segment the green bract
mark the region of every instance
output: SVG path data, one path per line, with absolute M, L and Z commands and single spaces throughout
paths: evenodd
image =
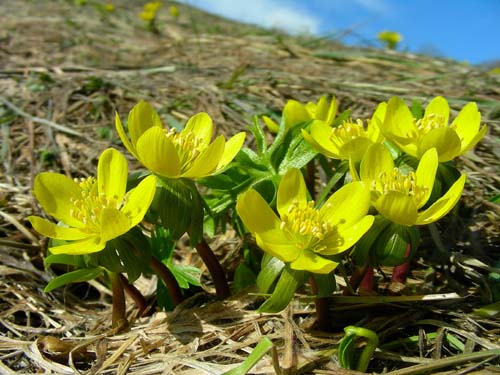
M 97 252 L 104 249 L 107 242 L 125 233 L 142 221 L 154 196 L 156 185 L 156 181 L 154 176 L 147 177 L 139 183 L 137 187 L 126 193 L 126 189 L 128 169 L 126 159 L 119 151 L 112 149 L 107 149 L 100 155 L 97 171 L 97 178 L 91 177 L 79 181 L 75 181 L 62 174 L 54 173 L 41 173 L 35 178 L 34 187 L 34 193 L 45 212 L 60 221 L 60 226 L 38 216 L 27 217 L 36 231 L 47 237 L 60 240 L 71 241 L 67 244 L 50 248 L 51 253 L 77 255 Z
M 142 100 L 131 111 L 128 118 L 129 140 L 119 118 L 116 114 L 116 129 L 123 143 L 132 155 L 151 171 L 161 176 L 169 178 L 183 178 L 196 179 L 219 173 L 230 163 L 242 147 L 245 137 L 245 132 L 238 133 L 226 142 L 224 136 L 219 136 L 211 143 L 213 124 L 208 114 L 202 112 L 191 117 L 182 131 L 177 133 L 175 128 L 167 129 L 163 128 L 160 118 L 152 106 Z
M 304 270 L 316 273 L 330 273 L 338 264 L 327 257 L 340 253 L 350 248 L 369 229 L 373 222 L 373 217 L 367 214 L 370 203 L 370 194 L 363 184 L 358 182 L 347 184 L 332 195 L 320 209 L 314 207 L 314 201 L 307 201 L 307 189 L 301 173 L 298 169 L 290 169 L 283 177 L 278 189 L 277 202 L 278 217 L 258 192 L 251 189 L 242 194 L 238 199 L 236 209 L 246 227 L 255 235 L 258 246 L 267 253 L 287 263 L 295 270 Z

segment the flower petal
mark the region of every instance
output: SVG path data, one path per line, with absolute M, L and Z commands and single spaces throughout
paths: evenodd
M 417 204 L 417 209 L 423 207 L 426 203 L 431 195 L 439 162 L 438 161 L 438 155 L 436 149 L 432 148 L 425 152 L 421 159 L 415 172 L 417 186 L 423 189 L 425 193 Z
M 73 207 L 72 201 L 80 197 L 81 193 L 81 188 L 77 183 L 68 177 L 62 174 L 46 172 L 38 174 L 35 179 L 33 193 L 47 214 L 51 215 L 58 220 L 72 227 L 82 227 L 85 225 L 73 217 L 70 213 Z
M 332 231 L 332 233 L 323 239 L 322 244 L 326 246 L 325 250 L 321 251 L 321 254 L 328 255 L 332 255 L 340 253 L 352 247 L 372 226 L 374 219 L 373 215 L 367 215 L 352 226 L 344 228 L 339 232 Z
M 138 158 L 144 166 L 153 172 L 163 176 L 177 178 L 180 174 L 180 164 L 179 157 L 175 148 L 172 142 L 165 134 L 163 128 L 154 126 L 147 130 L 140 138 L 137 143 L 137 150 Z
M 129 114 L 128 121 L 128 128 L 132 145 L 137 147 L 137 143 L 139 139 L 149 128 L 153 127 L 157 127 L 162 128 L 162 123 L 160 117 L 151 105 L 142 100 L 132 108 Z
M 469 143 L 466 144 L 462 143 L 462 147 L 460 153 L 462 154 L 468 151 L 474 147 L 485 135 L 487 131 L 488 128 L 485 124 L 480 130 L 472 139 Z
M 285 262 L 290 262 L 295 260 L 299 256 L 300 250 L 296 247 L 295 243 L 285 236 L 284 232 L 280 229 L 273 229 L 268 231 L 260 232 L 255 233 L 256 240 L 257 244 L 262 250 L 275 257 Z
M 428 208 L 419 214 L 416 221 L 415 225 L 425 225 L 434 222 L 438 220 L 447 214 L 456 204 L 460 198 L 461 194 L 463 190 L 466 178 L 466 174 L 462 174 L 460 178 L 454 183 L 446 193 L 446 194 L 439 199 L 435 202 Z
M 303 270 L 315 273 L 323 274 L 327 274 L 334 270 L 338 265 L 338 263 L 322 257 L 309 250 L 306 250 L 301 252 L 300 256 L 294 261 L 290 265 L 291 268 L 295 270 Z
M 417 207 L 415 202 L 410 196 L 398 191 L 390 191 L 382 196 L 373 204 L 379 213 L 388 219 L 396 223 L 408 226 L 411 226 L 415 224 L 417 217 Z
M 335 97 L 332 97 L 328 111 L 325 121 L 326 125 L 331 126 L 335 119 L 337 113 L 338 107 L 338 105 Z
M 131 228 L 141 222 L 149 208 L 154 197 L 156 188 L 156 177 L 151 175 L 145 178 L 133 189 L 129 191 L 126 197 L 126 202 L 120 211 L 129 218 Z
M 401 137 L 406 138 L 409 133 L 412 133 L 417 131 L 414 121 L 413 115 L 404 101 L 397 97 L 392 97 L 387 104 L 386 115 L 383 124 L 382 132 L 389 138 L 391 134 Z
M 216 168 L 217 171 L 219 171 L 226 167 L 234 158 L 238 153 L 243 145 L 246 136 L 246 132 L 240 132 L 229 139 L 225 144 L 224 151 L 222 156 Z
M 384 172 L 388 174 L 392 173 L 394 166 L 394 162 L 390 152 L 384 145 L 379 143 L 376 143 L 369 147 L 362 159 L 360 166 L 360 177 L 362 181 L 366 181 L 370 182 L 378 178 L 380 174 Z
M 279 125 L 273 120 L 267 116 L 263 115 L 265 116 L 262 116 L 262 120 L 263 120 L 265 124 L 272 133 L 278 133 L 279 129 Z
M 99 237 L 95 236 L 84 240 L 72 242 L 68 244 L 49 248 L 50 253 L 55 254 L 81 255 L 93 253 L 103 250 L 107 243 L 100 241 Z
M 121 205 L 126 190 L 128 171 L 128 166 L 125 157 L 117 150 L 110 148 L 104 151 L 99 158 L 97 173 L 97 182 L 99 195 L 104 194 L 106 197 L 114 199 Z
M 348 227 L 354 224 L 366 215 L 370 206 L 370 193 L 363 182 L 353 182 L 343 186 L 330 197 L 320 209 L 320 214 L 323 220 L 328 222 L 333 226 Z
M 26 219 L 28 219 L 36 231 L 44 236 L 55 239 L 64 240 L 80 240 L 89 237 L 89 234 L 84 232 L 77 228 L 59 226 L 54 223 L 40 217 L 36 216 L 30 216 Z
M 440 96 L 437 96 L 431 100 L 431 101 L 427 106 L 425 110 L 424 117 L 428 117 L 429 115 L 434 114 L 444 118 L 443 123 L 444 126 L 448 126 L 449 118 L 449 112 L 450 112 L 448 103 L 446 99 Z
M 218 164 L 221 159 L 224 152 L 225 145 L 225 141 L 224 136 L 220 135 L 195 159 L 191 165 L 191 167 L 182 173 L 180 177 L 189 178 L 201 178 L 213 174 L 216 170 Z
M 111 208 L 103 208 L 101 211 L 100 216 L 101 238 L 101 242 L 106 242 L 119 236 L 125 233 L 132 228 L 131 222 L 127 216 L 119 210 Z
M 448 127 L 442 128 L 434 128 L 422 137 L 418 147 L 419 158 L 421 158 L 426 151 L 432 148 L 436 148 L 439 158 L 439 162 L 445 162 L 451 160 L 460 154 L 461 143 L 459 138 L 454 130 Z
M 348 160 L 352 158 L 355 161 L 360 161 L 364 155 L 366 151 L 373 143 L 370 139 L 363 137 L 359 137 L 351 140 L 347 142 L 339 148 L 339 158 L 342 160 Z
M 331 141 L 332 128 L 321 121 L 314 121 L 311 125 L 310 131 L 310 135 L 314 140 L 315 144 L 319 146 L 318 149 L 321 153 L 330 158 L 339 159 L 339 149 L 337 145 Z M 313 146 L 315 145 L 311 143 Z
M 299 169 L 293 168 L 285 173 L 279 185 L 277 196 L 277 209 L 281 217 L 284 217 L 288 212 L 289 208 L 296 200 L 300 207 L 305 207 L 307 204 L 307 189 L 302 174 Z
M 200 112 L 189 119 L 184 129 L 181 133 L 188 133 L 193 132 L 200 141 L 201 139 L 201 145 L 203 148 L 209 145 L 212 138 L 213 127 L 213 123 L 211 118 L 208 114 L 204 112 Z
M 462 144 L 462 149 L 469 145 L 474 137 L 476 136 L 479 130 L 481 119 L 481 115 L 477 107 L 477 104 L 473 102 L 470 102 L 462 108 L 450 126 L 451 128 L 455 130 L 460 139 Z
M 120 119 L 118 113 L 116 113 L 115 116 L 115 128 L 122 142 L 130 153 L 137 159 L 139 159 L 138 158 L 135 147 L 130 141 L 127 136 Z
M 258 233 L 271 230 L 272 229 L 279 229 L 281 222 L 273 211 L 259 193 L 253 189 L 250 189 L 240 195 L 237 200 L 236 209 L 238 214 L 249 231 L 253 233 Z
M 300 123 L 311 119 L 311 117 L 304 106 L 299 102 L 295 100 L 288 100 L 283 110 L 283 116 L 285 119 L 286 129 L 290 128 Z

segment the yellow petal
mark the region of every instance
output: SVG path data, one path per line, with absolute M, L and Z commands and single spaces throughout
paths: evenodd
M 271 230 L 272 229 L 279 229 L 281 222 L 273 211 L 259 193 L 253 189 L 249 189 L 249 190 L 240 195 L 237 200 L 236 209 L 238 214 L 249 231 L 253 233 L 258 233 Z
M 125 203 L 121 210 L 121 212 L 129 218 L 131 228 L 141 222 L 149 208 L 154 197 L 156 188 L 156 177 L 151 175 L 145 178 L 133 189 L 128 192 Z
M 301 252 L 300 256 L 294 261 L 290 265 L 291 268 L 295 270 L 303 270 L 315 273 L 323 274 L 327 274 L 333 271 L 339 264 L 328 259 L 322 257 L 309 250 L 306 250 Z
M 462 147 L 468 145 L 474 137 L 475 137 L 479 130 L 481 119 L 481 115 L 477 108 L 477 104 L 473 102 L 470 102 L 461 109 L 457 116 L 452 123 L 450 127 L 454 129 L 459 137 L 462 143 Z
M 337 102 L 335 97 L 332 97 L 329 108 L 328 109 L 328 113 L 325 120 L 326 125 L 331 126 L 335 119 L 337 113 L 338 107 Z
M 340 158 L 339 153 L 339 148 L 336 144 L 331 141 L 332 128 L 328 126 L 322 121 L 315 121 L 311 124 L 310 133 L 311 137 L 312 137 L 317 145 L 319 145 L 318 151 L 319 151 L 326 156 L 331 158 L 338 159 Z
M 381 142 L 385 139 L 382 133 L 381 128 L 385 118 L 387 106 L 387 102 L 381 102 L 377 107 L 371 118 L 368 123 L 367 130 L 367 134 L 369 139 L 374 143 Z
M 390 191 L 382 196 L 373 204 L 379 213 L 388 219 L 396 223 L 408 226 L 411 226 L 415 224 L 417 217 L 417 206 L 413 199 L 409 196 L 398 191 Z
M 110 148 L 104 151 L 99 158 L 97 173 L 98 194 L 105 194 L 106 197 L 115 199 L 117 203 L 121 203 L 125 194 L 127 182 L 128 170 L 127 162 L 124 156 L 117 150 Z
M 415 225 L 425 225 L 434 222 L 438 220 L 447 214 L 456 204 L 460 198 L 461 194 L 463 190 L 466 178 L 466 174 L 462 174 L 460 178 L 451 186 L 447 193 L 435 202 L 428 208 L 419 214 L 416 221 Z
M 355 161 L 360 161 L 364 155 L 366 151 L 373 143 L 369 138 L 359 137 L 347 142 L 339 148 L 339 156 L 341 160 L 347 160 L 352 159 Z
M 394 162 L 390 152 L 384 145 L 379 143 L 376 143 L 369 147 L 362 159 L 360 166 L 360 177 L 362 181 L 372 181 L 378 178 L 380 174 L 384 172 L 388 174 L 392 173 L 394 166 Z
M 369 191 L 362 182 L 353 182 L 343 186 L 330 197 L 320 209 L 320 214 L 323 220 L 327 221 L 333 226 L 348 227 L 354 224 L 363 218 L 367 213 L 370 206 L 370 193 Z
M 124 213 L 116 209 L 110 208 L 103 208 L 100 213 L 101 235 L 101 242 L 106 242 L 112 239 L 116 238 L 125 233 L 132 228 L 131 222 Z
M 224 152 L 225 144 L 224 136 L 220 135 L 215 139 L 213 143 L 208 146 L 194 161 L 189 169 L 185 171 L 181 174 L 181 177 L 194 179 L 204 177 L 214 173 L 218 164 L 221 159 Z
M 34 216 L 29 216 L 27 219 L 29 220 L 35 230 L 39 233 L 47 237 L 55 239 L 64 240 L 80 240 L 89 237 L 89 234 L 84 232 L 77 228 L 65 227 L 59 226 L 51 222 L 40 217 Z
M 99 237 L 95 236 L 81 241 L 77 241 L 64 245 L 49 248 L 50 253 L 55 254 L 83 255 L 97 252 L 103 250 L 107 243 L 100 241 Z
M 439 158 L 439 162 L 445 162 L 451 160 L 460 154 L 461 143 L 455 131 L 447 126 L 443 128 L 437 128 L 433 129 L 423 136 L 418 146 L 419 159 L 428 150 L 432 148 L 436 148 Z
M 432 148 L 427 151 L 422 157 L 415 172 L 417 186 L 425 190 L 425 194 L 419 202 L 417 202 L 417 209 L 423 207 L 428 200 L 431 194 L 434 184 L 436 174 L 439 162 L 438 161 L 438 155 L 436 149 Z
M 397 97 L 392 97 L 389 101 L 387 105 L 385 118 L 383 124 L 382 132 L 389 138 L 393 135 L 405 138 L 409 133 L 417 131 L 411 112 L 403 100 Z
M 213 123 L 211 118 L 208 114 L 204 112 L 200 112 L 189 119 L 182 133 L 186 133 L 193 132 L 197 138 L 201 140 L 201 144 L 203 148 L 209 145 L 212 138 L 213 127 Z
M 343 228 L 338 234 L 334 231 L 323 240 L 322 244 L 326 246 L 325 250 L 321 251 L 321 254 L 328 255 L 332 255 L 340 253 L 352 247 L 371 227 L 375 217 L 368 215 L 363 217 L 360 221 L 351 226 Z
M 135 147 L 130 141 L 127 136 L 124 129 L 118 114 L 117 112 L 115 115 L 115 127 L 118 134 L 122 142 L 130 153 L 137 159 L 139 159 L 138 158 Z
M 318 120 L 327 121 L 329 111 L 329 107 L 327 98 L 323 96 L 323 97 L 320 98 L 315 106 L 315 112 L 313 117 Z
M 299 255 L 299 250 L 296 246 L 294 242 L 290 241 L 290 239 L 286 237 L 283 231 L 279 229 L 273 229 L 268 231 L 260 232 L 255 233 L 256 240 L 257 244 L 262 250 L 271 255 L 285 262 L 290 262 L 295 260 Z
M 137 143 L 142 134 L 144 134 L 149 128 L 153 127 L 157 127 L 162 128 L 162 123 L 160 118 L 157 113 L 154 109 L 150 104 L 142 100 L 132 108 L 129 114 L 128 121 L 128 128 L 132 145 L 137 147 Z
M 283 116 L 285 119 L 286 129 L 290 128 L 300 123 L 311 119 L 311 117 L 303 105 L 299 102 L 295 100 L 289 100 L 286 104 L 283 110 Z
M 152 127 L 143 134 L 137 143 L 137 148 L 138 158 L 144 166 L 153 172 L 163 176 L 175 178 L 180 175 L 180 164 L 179 157 L 175 148 L 171 140 L 165 136 L 164 130 L 160 127 Z
M 267 116 L 263 115 L 265 116 L 262 116 L 262 120 L 263 120 L 265 124 L 272 133 L 278 133 L 279 129 L 279 125 L 273 120 Z
M 285 173 L 279 185 L 277 196 L 277 209 L 281 217 L 284 217 L 288 212 L 289 207 L 296 201 L 298 202 L 299 206 L 304 207 L 307 205 L 307 189 L 302 174 L 299 169 L 292 168 Z
M 55 173 L 46 172 L 38 174 L 35 179 L 33 193 L 47 214 L 51 215 L 58 220 L 72 227 L 84 227 L 83 223 L 74 218 L 70 213 L 73 208 L 72 201 L 80 197 L 81 193 L 81 189 L 76 182 L 64 175 Z
M 431 101 L 427 106 L 425 110 L 424 117 L 426 117 L 431 114 L 435 114 L 444 117 L 443 124 L 447 126 L 449 121 L 449 106 L 447 100 L 441 96 L 437 96 L 431 100 Z
M 358 172 L 356 167 L 357 165 L 357 164 L 351 157 L 349 160 L 349 168 L 351 176 L 353 181 L 359 181 L 361 180 Z
M 463 143 L 462 142 L 462 147 L 460 153 L 462 154 L 468 151 L 474 147 L 485 135 L 487 131 L 487 127 L 485 124 L 476 135 L 467 144 Z
M 240 132 L 228 140 L 225 144 L 224 151 L 222 156 L 216 168 L 217 171 L 219 171 L 226 167 L 234 158 L 238 153 L 242 147 L 246 137 L 246 132 Z

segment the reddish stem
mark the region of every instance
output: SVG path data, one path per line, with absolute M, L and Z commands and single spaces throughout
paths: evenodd
M 409 256 L 411 252 L 411 246 L 412 245 L 408 244 L 405 253 L 406 261 L 403 263 L 399 265 L 394 267 L 393 272 L 391 279 L 391 282 L 394 282 L 403 284 L 406 282 L 406 278 L 409 271 L 410 265 L 410 261 Z
M 127 323 L 125 307 L 126 309 L 126 304 L 123 285 L 120 278 L 118 273 L 113 272 L 109 272 L 109 276 L 112 286 L 112 328 L 120 328 L 126 326 Z
M 364 291 L 373 292 L 374 290 L 374 274 L 373 267 L 371 266 L 367 266 L 366 271 L 363 276 L 360 283 L 359 288 L 360 291 Z
M 330 314 L 329 303 L 328 298 L 320 297 L 314 299 L 316 311 L 316 323 L 319 330 L 326 332 L 333 332 L 332 320 L 333 320 Z M 315 296 L 319 292 L 317 284 L 313 276 L 311 276 L 309 280 L 310 282 L 312 292 Z
M 160 261 L 153 257 L 150 262 L 150 266 L 155 273 L 162 279 L 166 286 L 172 299 L 173 305 L 176 306 L 183 301 L 184 298 L 181 290 L 175 278 L 167 266 Z
M 225 298 L 230 296 L 231 294 L 227 280 L 223 269 L 212 250 L 206 241 L 203 239 L 195 246 L 200 256 L 206 265 L 209 272 L 212 277 L 215 287 L 217 296 L 221 298 Z
M 142 315 L 145 310 L 147 306 L 147 304 L 146 300 L 142 294 L 134 285 L 130 283 L 126 277 L 124 275 L 120 274 L 119 276 L 125 291 L 127 295 L 131 297 L 138 308 L 138 316 L 142 316 Z

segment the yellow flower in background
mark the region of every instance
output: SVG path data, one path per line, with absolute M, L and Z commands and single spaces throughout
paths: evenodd
M 383 31 L 378 34 L 378 39 L 385 44 L 386 47 L 390 49 L 396 49 L 397 46 L 399 42 L 401 42 L 403 38 L 401 34 L 397 32 L 391 31 Z
M 362 120 L 358 120 L 354 121 L 351 119 L 345 121 L 337 127 L 328 126 L 326 122 L 314 121 L 311 126 L 309 132 L 303 129 L 302 134 L 305 140 L 313 146 L 318 151 L 324 155 L 333 159 L 346 160 L 352 159 L 357 162 L 361 159 L 367 148 L 373 144 L 382 142 L 384 138 L 380 130 L 380 125 L 385 117 L 386 107 L 386 102 L 380 103 L 365 127 Z
M 224 136 L 220 135 L 212 142 L 213 123 L 208 114 L 203 112 L 191 117 L 182 131 L 178 132 L 174 128 L 164 129 L 159 116 L 150 104 L 141 101 L 131 110 L 128 119 L 128 127 L 130 140 L 127 136 L 117 113 L 116 116 L 116 129 L 122 141 L 131 154 L 151 171 L 161 176 L 169 178 L 182 178 L 197 179 L 221 172 L 233 159 L 241 148 L 245 139 L 245 132 L 238 133 L 226 142 Z
M 180 13 L 178 7 L 174 5 L 171 5 L 169 8 L 169 12 L 172 17 L 174 18 L 178 18 Z
M 331 125 L 335 118 L 337 111 L 337 103 L 335 97 L 328 103 L 327 97 L 322 96 L 317 103 L 309 102 L 305 105 L 295 100 L 288 100 L 283 110 L 282 115 L 285 122 L 285 127 L 287 130 L 300 123 L 311 120 L 318 120 L 327 124 L 327 125 Z M 264 122 L 271 132 L 277 133 L 279 129 L 279 125 L 277 123 L 267 116 L 261 116 Z
M 465 183 L 466 175 L 462 174 L 444 195 L 426 209 L 421 210 L 429 199 L 434 185 L 438 164 L 438 154 L 434 148 L 428 150 L 421 158 L 416 171 L 404 174 L 395 166 L 389 150 L 382 144 L 374 144 L 368 149 L 361 162 L 359 177 L 353 163 L 351 163 L 351 173 L 355 179 L 360 179 L 370 188 L 372 203 L 381 215 L 396 223 L 408 226 L 429 224 L 438 220 L 444 216 L 453 208 L 460 198 Z
M 371 226 L 373 222 L 373 216 L 367 215 L 370 204 L 370 194 L 361 182 L 347 184 L 333 194 L 320 209 L 314 207 L 314 201 L 307 201 L 307 189 L 300 170 L 291 168 L 283 177 L 278 189 L 277 202 L 278 217 L 258 192 L 251 189 L 242 194 L 238 198 L 236 207 L 238 214 L 249 231 L 255 235 L 258 246 L 264 251 L 289 264 L 291 268 L 297 270 L 304 270 L 316 273 L 330 273 L 338 264 L 324 256 L 340 254 L 355 244 Z
M 162 4 L 160 1 L 152 1 L 154 2 L 149 2 L 144 5 L 143 10 L 139 15 L 142 20 L 146 21 L 150 21 L 154 20 L 158 11 Z
M 105 11 L 110 12 L 114 12 L 116 9 L 115 5 L 111 3 L 106 3 L 104 6 Z
M 450 109 L 447 101 L 443 97 L 437 96 L 427 106 L 422 119 L 415 119 L 408 107 L 402 99 L 395 97 L 391 98 L 388 104 L 386 116 L 382 128 L 385 137 L 393 142 L 406 153 L 420 159 L 429 149 L 436 148 L 441 163 L 451 160 L 473 148 L 486 133 L 487 129 L 486 125 L 480 128 L 481 115 L 475 102 L 470 102 L 463 107 L 451 124 L 449 124 Z
M 75 181 L 64 175 L 56 173 L 42 173 L 37 175 L 34 184 L 34 194 L 45 212 L 60 221 L 62 225 L 57 225 L 47 220 L 37 216 L 28 217 L 35 230 L 47 237 L 60 240 L 73 241 L 67 244 L 50 248 L 50 253 L 78 255 L 93 253 L 104 249 L 107 241 L 111 240 L 127 232 L 142 221 L 154 197 L 156 186 L 156 180 L 154 176 L 149 176 L 140 182 L 138 186 L 126 193 L 128 169 L 126 159 L 119 151 L 112 149 L 107 149 L 100 155 L 97 171 L 97 178 L 91 177 L 79 181 Z

